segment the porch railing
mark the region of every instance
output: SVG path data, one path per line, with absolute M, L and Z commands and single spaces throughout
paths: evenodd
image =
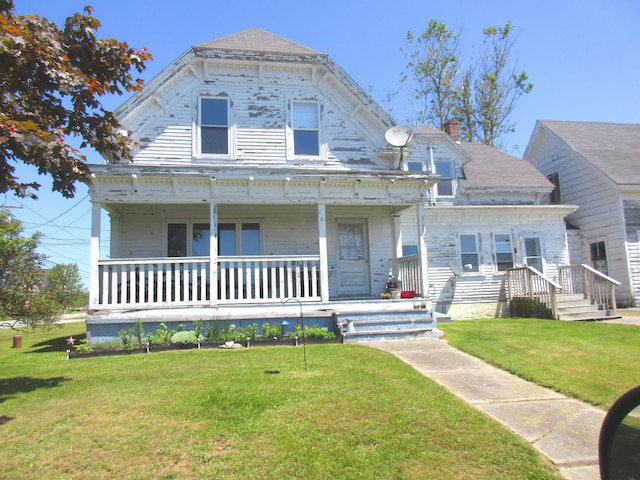
M 508 299 L 512 310 L 512 314 L 522 316 L 534 316 L 535 310 L 540 306 L 548 310 L 551 317 L 555 319 L 557 314 L 556 309 L 556 296 L 561 287 L 533 267 L 528 266 L 524 267 L 517 267 L 508 269 L 506 273 L 506 282 Z M 513 312 L 514 308 L 517 312 Z
M 420 269 L 419 255 L 411 255 L 399 258 L 397 259 L 398 270 L 398 278 L 401 282 L 401 286 L 402 290 L 412 290 L 421 294 Z
M 616 307 L 616 298 L 615 287 L 621 285 L 621 283 L 585 264 L 578 265 L 567 265 L 558 267 L 559 281 L 562 289 L 562 293 L 575 294 L 583 294 L 586 298 L 590 299 L 592 304 L 597 305 L 602 305 L 604 309 L 611 312 L 611 315 L 615 315 Z
M 170 305 L 203 305 L 229 303 L 279 302 L 292 297 L 304 301 L 317 301 L 321 300 L 319 256 L 248 256 L 242 257 L 219 257 L 217 264 L 217 284 L 212 290 L 209 258 L 194 257 L 104 260 L 98 262 L 98 290 L 93 307 L 161 306 Z

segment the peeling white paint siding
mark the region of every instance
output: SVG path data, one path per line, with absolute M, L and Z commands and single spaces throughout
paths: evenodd
M 200 96 L 223 96 L 230 99 L 233 147 L 227 160 L 236 164 L 277 166 L 301 161 L 287 156 L 287 146 L 292 144 L 289 121 L 291 102 L 295 100 L 317 100 L 321 108 L 321 139 L 325 153 L 322 158 L 306 159 L 306 162 L 323 168 L 342 169 L 389 168 L 378 156 L 378 149 L 384 144 L 382 135 L 377 134 L 377 143 L 371 143 L 372 136 L 359 117 L 365 110 L 344 111 L 354 102 L 334 82 L 323 82 L 319 89 L 308 74 L 292 72 L 282 69 L 265 70 L 259 78 L 256 72 L 231 69 L 227 72 L 209 76 L 204 80 L 197 81 L 192 74 L 179 74 L 180 79 L 163 85 L 163 95 L 149 99 L 142 113 L 132 114 L 123 120 L 124 125 L 133 131 L 133 137 L 141 144 L 133 162 L 140 164 L 179 164 L 194 161 L 224 163 L 224 158 L 194 158 L 196 137 L 198 100 Z

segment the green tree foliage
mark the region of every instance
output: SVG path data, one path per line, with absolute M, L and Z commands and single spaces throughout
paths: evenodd
M 96 38 L 101 23 L 92 16 L 92 7 L 85 7 L 83 14 L 77 13 L 67 19 L 63 28 L 48 20 L 35 15 L 15 16 L 12 0 L 0 0 L 0 116 L 0 192 L 12 191 L 19 196 L 31 195 L 41 187 L 37 182 L 26 183 L 17 178 L 14 163 L 21 162 L 34 166 L 40 174 L 50 174 L 53 180 L 53 189 L 68 198 L 74 197 L 76 180 L 86 180 L 90 174 L 84 155 L 66 141 L 73 136 L 82 139 L 80 149 L 90 146 L 114 161 L 129 157 L 134 144 L 126 137 L 118 133 L 119 126 L 113 114 L 102 107 L 100 100 L 104 95 L 135 91 L 142 89 L 143 80 L 131 77 L 132 68 L 141 73 L 151 56 L 146 49 L 135 49 L 120 41 Z
M 28 237 L 23 236 L 23 227 L 21 222 L 12 218 L 7 212 L 1 212 L 0 217 L 0 319 L 4 325 L 14 328 L 23 325 L 29 328 L 41 327 L 49 325 L 55 322 L 63 312 L 63 308 L 48 291 L 43 289 L 44 279 L 42 267 L 44 256 L 36 252 L 41 237 L 38 232 Z
M 511 120 L 512 113 L 522 95 L 530 92 L 533 87 L 524 71 L 518 71 L 513 67 L 512 50 L 514 43 L 514 28 L 508 20 L 503 27 L 488 27 L 483 30 L 484 37 L 479 59 L 471 58 L 464 64 L 459 56 L 460 32 L 451 32 L 444 24 L 432 19 L 425 32 L 419 36 L 408 33 L 409 46 L 405 52 L 409 74 L 402 74 L 401 81 L 410 82 L 412 89 L 411 101 L 417 114 L 408 121 L 415 126 L 425 123 L 441 129 L 448 120 L 459 120 L 461 141 L 480 142 L 499 148 L 506 148 L 501 139 L 504 135 L 514 131 L 516 123 Z
M 51 268 L 47 273 L 47 278 L 46 287 L 49 292 L 56 302 L 67 307 L 71 306 L 78 296 L 83 293 L 82 281 L 79 275 L 79 270 L 77 264 L 58 264 Z
M 406 66 L 412 77 L 414 88 L 409 94 L 411 98 L 411 103 L 415 110 L 415 125 L 430 124 L 437 128 L 443 129 L 446 122 L 454 118 L 456 107 L 456 81 L 460 69 L 459 65 L 458 50 L 461 33 L 449 31 L 444 24 L 432 18 L 427 28 L 421 35 L 415 36 L 410 30 L 407 35 L 409 46 L 405 53 L 408 62 Z M 401 76 L 402 81 L 408 81 L 408 73 Z

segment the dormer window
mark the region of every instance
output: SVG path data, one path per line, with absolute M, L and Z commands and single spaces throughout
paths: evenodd
M 223 98 L 200 98 L 200 154 L 229 155 L 229 103 L 227 99 Z
M 319 111 L 317 102 L 293 102 L 292 113 L 292 119 L 294 142 L 294 154 L 297 156 L 320 156 L 320 150 Z
M 434 161 L 435 173 L 441 177 L 436 186 L 437 196 L 454 196 L 453 177 L 453 165 L 451 161 Z

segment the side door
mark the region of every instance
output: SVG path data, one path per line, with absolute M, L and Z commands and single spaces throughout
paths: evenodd
M 370 295 L 370 279 L 368 246 L 367 225 L 365 220 L 338 220 L 338 244 L 339 266 L 338 296 Z

